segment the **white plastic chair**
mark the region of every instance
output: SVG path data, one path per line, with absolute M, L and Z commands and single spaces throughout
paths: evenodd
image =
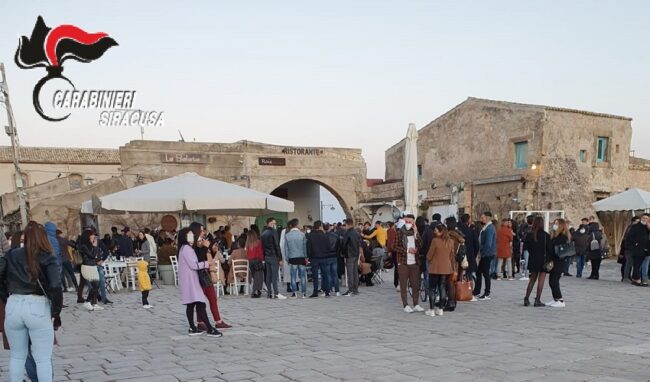
M 126 258 L 125 263 L 126 261 L 126 276 L 125 274 L 126 280 L 126 287 L 128 291 L 129 285 L 130 283 L 133 291 L 137 290 L 136 289 L 137 279 L 138 274 L 137 261 L 144 259 L 141 257 L 134 258 Z
M 177 286 L 178 284 L 178 263 L 177 256 L 170 256 L 170 259 L 174 276 L 174 285 Z
M 106 287 L 114 292 L 115 292 L 121 289 L 121 285 L 120 274 L 115 268 L 110 266 L 106 262 L 103 264 L 105 279 Z
M 247 259 L 242 259 L 238 260 L 232 260 L 233 278 L 233 282 L 229 286 L 230 290 L 230 294 L 237 296 L 239 295 L 239 289 L 242 285 L 245 287 L 244 291 L 245 291 L 244 295 L 248 295 L 250 285 L 248 281 L 249 271 L 249 263 Z M 244 274 L 243 281 L 239 280 L 238 274 L 240 275 Z
M 218 296 L 221 294 L 223 296 L 225 295 L 225 291 L 224 286 L 219 276 L 221 273 L 221 265 L 219 261 L 215 261 L 216 265 L 217 276 L 217 282 L 214 286 L 216 287 L 217 295 Z

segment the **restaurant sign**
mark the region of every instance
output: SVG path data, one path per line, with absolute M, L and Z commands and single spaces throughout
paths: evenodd
M 162 163 L 175 163 L 192 164 L 194 163 L 199 164 L 203 164 L 208 163 L 208 156 L 205 154 L 194 153 L 180 152 L 173 152 L 169 153 L 161 153 Z
M 259 165 L 264 166 L 286 166 L 286 159 L 284 158 L 270 157 L 259 157 L 258 160 Z
M 321 155 L 323 154 L 323 150 L 319 148 L 312 148 L 292 147 L 286 147 L 282 149 L 282 153 L 284 154 L 299 155 L 307 155 L 314 156 Z

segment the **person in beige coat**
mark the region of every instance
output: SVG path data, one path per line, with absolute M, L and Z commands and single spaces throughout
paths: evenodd
M 430 309 L 424 313 L 429 316 L 443 316 L 443 309 L 446 304 L 446 286 L 448 277 L 453 273 L 454 267 L 454 244 L 445 225 L 439 224 L 433 229 L 434 237 L 427 253 L 429 280 L 429 297 Z

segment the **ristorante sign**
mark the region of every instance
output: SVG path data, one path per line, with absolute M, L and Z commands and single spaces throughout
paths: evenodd
M 315 156 L 322 155 L 323 153 L 323 149 L 315 148 L 311 148 L 291 147 L 286 147 L 282 149 L 282 153 L 284 154 L 295 155 L 310 155 Z

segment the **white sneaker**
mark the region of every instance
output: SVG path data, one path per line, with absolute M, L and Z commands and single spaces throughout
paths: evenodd
M 554 304 L 556 301 L 555 300 L 545 303 L 546 306 L 550 306 Z
M 154 308 L 150 305 L 143 305 L 144 310 L 145 309 L 149 309 Z
M 84 305 L 84 306 L 87 310 L 92 311 L 94 310 L 94 306 L 89 302 L 85 302 Z
M 473 302 L 477 302 L 478 300 L 476 296 L 472 296 L 472 299 L 469 301 Z
M 528 281 L 529 279 L 529 278 L 524 276 L 524 277 L 519 278 L 520 281 Z
M 425 311 L 425 315 L 429 316 L 434 317 L 435 315 L 434 311 L 430 309 L 428 309 Z
M 75 292 L 76 290 L 76 289 L 72 287 L 68 287 L 70 288 L 67 288 L 67 292 Z
M 286 300 L 287 298 L 287 297 L 281 294 L 277 294 L 277 299 L 282 300 Z
M 98 310 L 100 311 L 105 309 L 104 307 L 97 305 L 92 305 L 93 309 L 93 310 L 98 311 Z
M 434 308 L 434 314 L 438 316 L 443 316 L 443 310 L 440 308 Z
M 549 305 L 548 306 L 556 308 L 562 308 L 566 307 L 566 305 L 564 301 L 558 300 L 560 301 L 555 301 Z
M 397 289 L 395 290 L 399 292 L 400 291 L 400 287 L 398 286 L 394 288 Z
M 408 305 L 404 307 L 404 312 L 409 313 L 413 313 L 414 310 Z
M 336 297 L 340 297 L 341 295 L 341 293 L 340 292 L 336 292 Z
M 418 305 L 416 305 L 413 307 L 413 311 L 418 312 L 423 312 L 424 310 L 423 308 Z

